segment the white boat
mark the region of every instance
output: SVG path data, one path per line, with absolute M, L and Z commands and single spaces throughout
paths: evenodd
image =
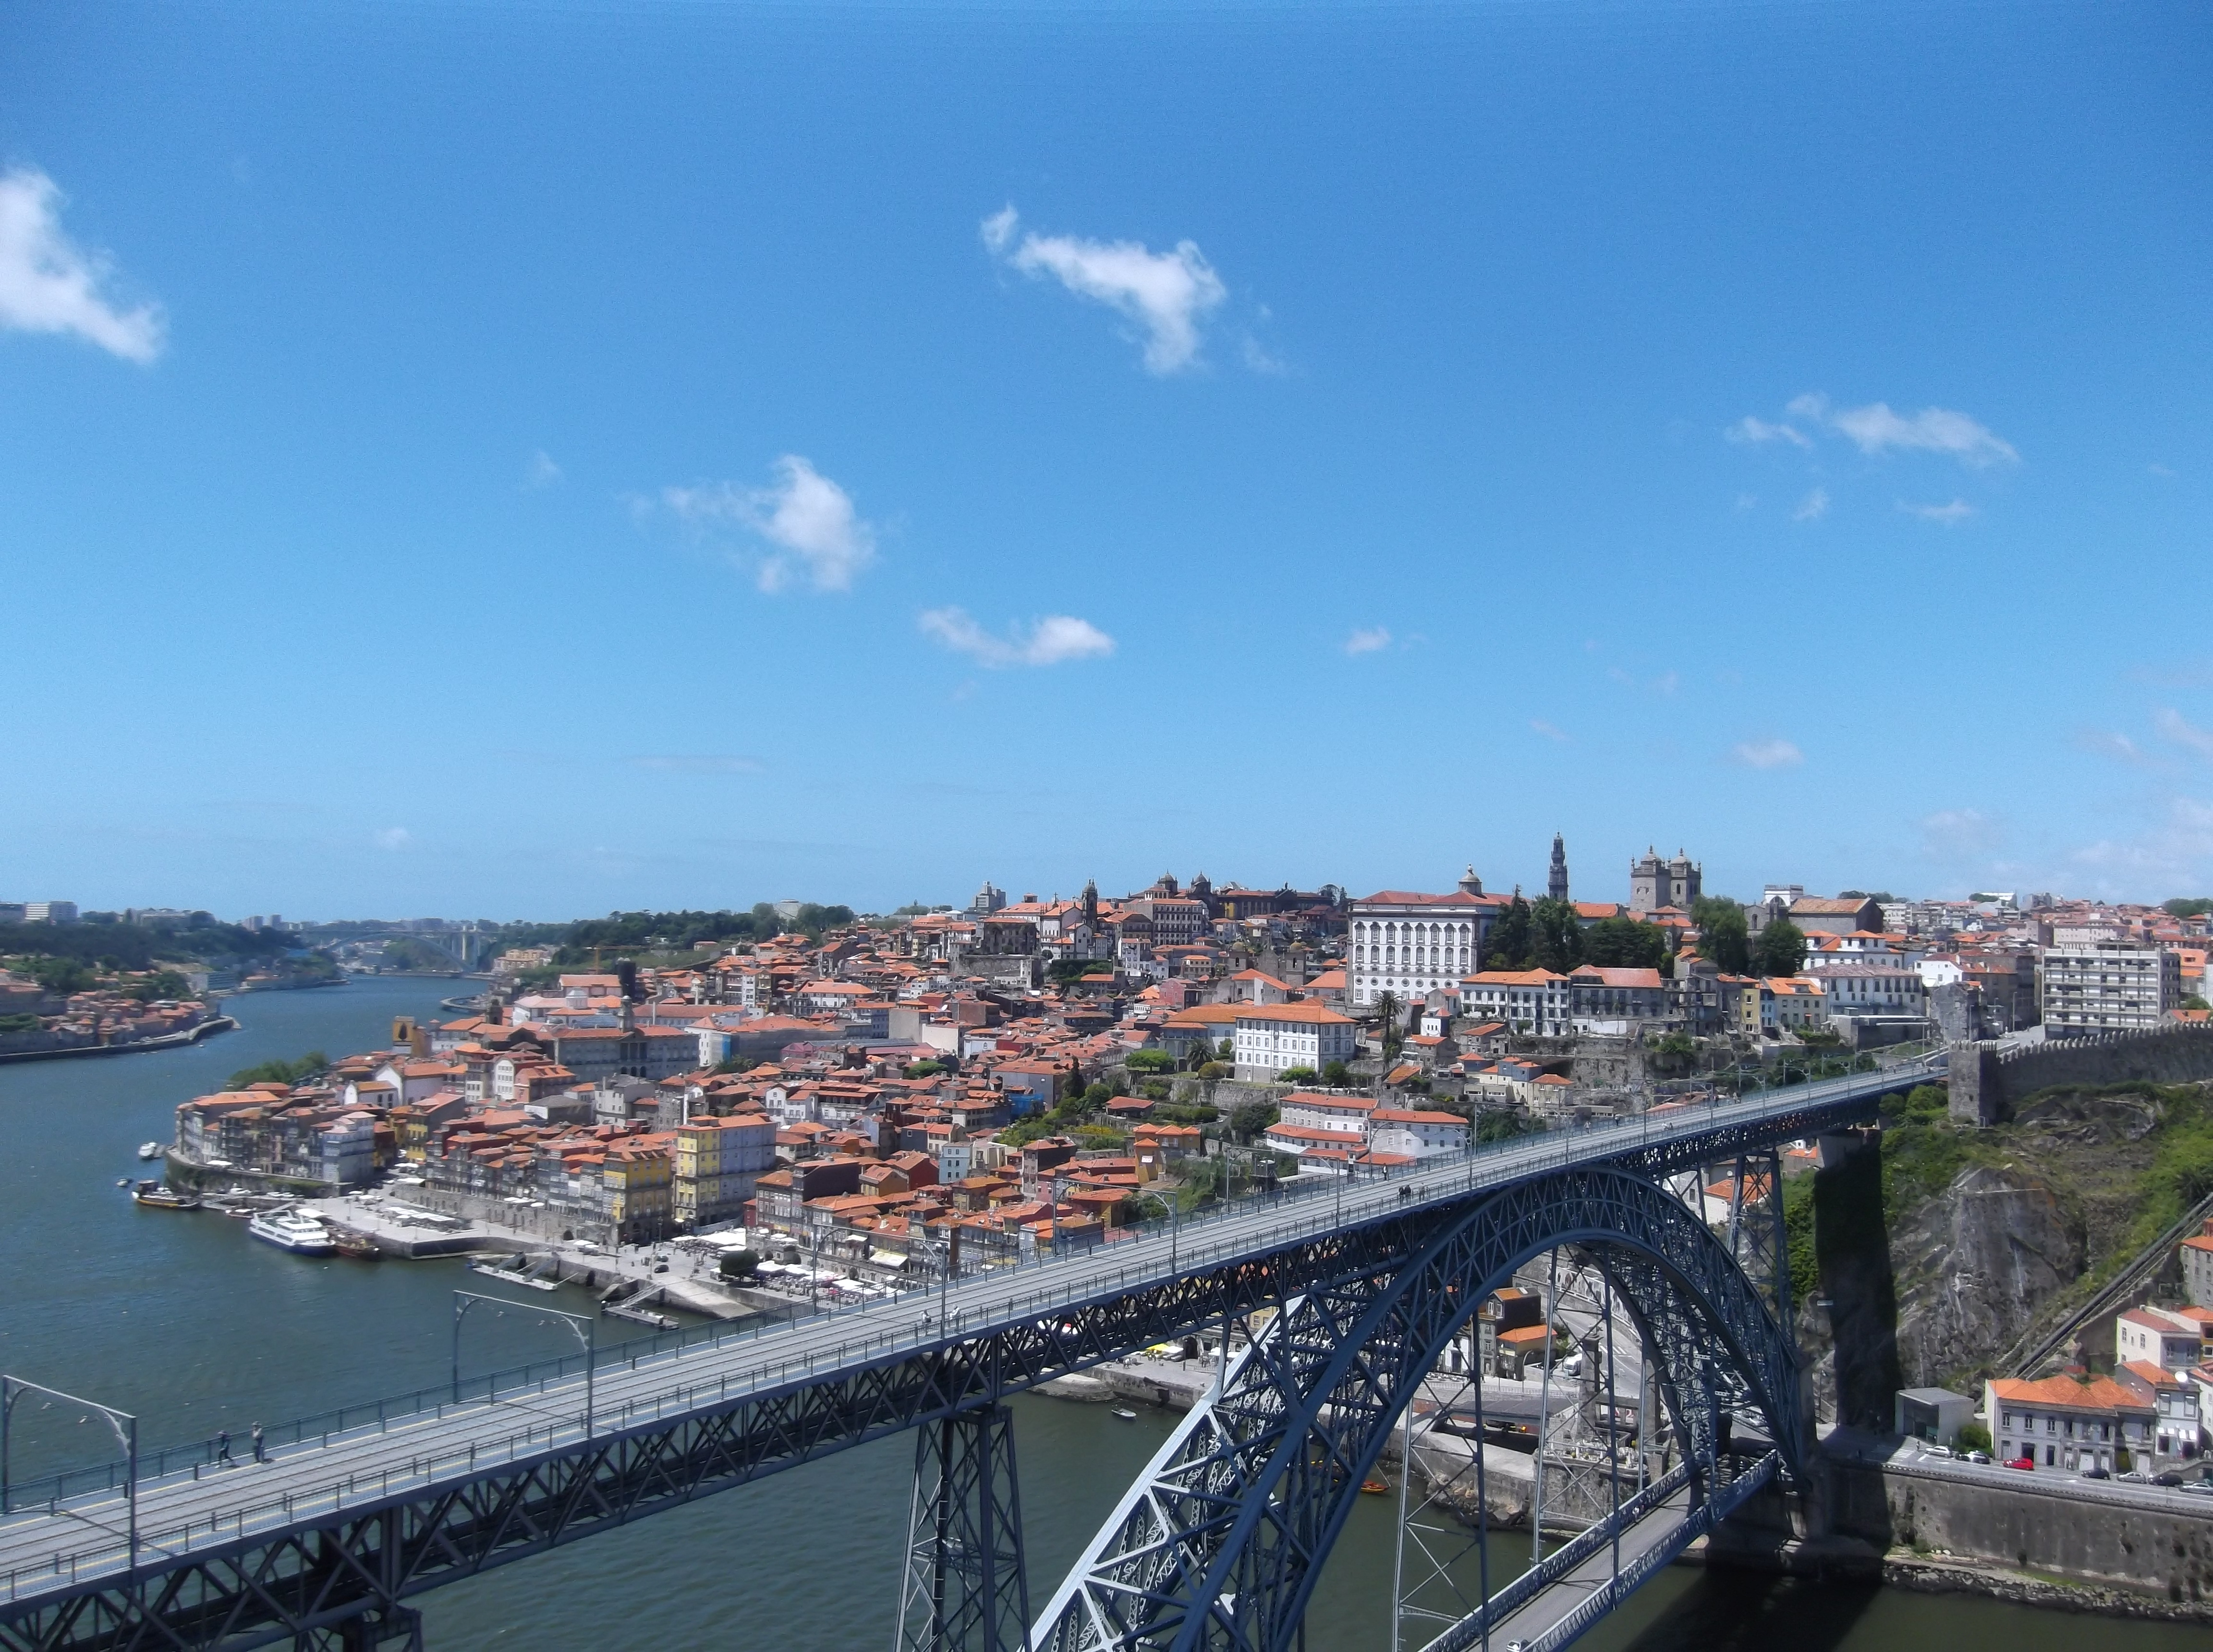
M 161 1156 L 163 1150 L 162 1144 L 157 1141 L 149 1141 L 140 1145 L 137 1150 L 137 1156 L 143 1161 L 149 1161 Z
M 328 1255 L 335 1253 L 336 1240 L 319 1217 L 296 1209 L 259 1213 L 250 1219 L 247 1231 L 253 1236 L 296 1253 L 309 1255 Z

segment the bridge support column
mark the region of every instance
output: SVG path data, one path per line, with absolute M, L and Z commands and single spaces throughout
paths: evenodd
M 1029 1652 L 1029 1618 L 1011 1413 L 1003 1404 L 970 1409 L 922 1425 L 918 1430 L 915 1484 L 898 1637 L 899 1652 Z
M 393 1604 L 370 1609 L 339 1625 L 320 1637 L 302 1637 L 296 1644 L 304 1651 L 311 1648 L 328 1649 L 328 1652 L 424 1652 L 424 1643 L 421 1612 Z

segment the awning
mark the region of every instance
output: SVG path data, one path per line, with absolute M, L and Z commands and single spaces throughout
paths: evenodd
M 872 1264 L 881 1266 L 895 1268 L 905 1267 L 909 1259 L 903 1253 L 878 1249 L 869 1251 L 869 1259 Z

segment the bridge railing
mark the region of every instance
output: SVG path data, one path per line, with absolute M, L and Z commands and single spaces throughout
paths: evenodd
M 1092 1253 L 999 1264 L 955 1284 L 955 1294 L 972 1300 L 1015 1274 L 1065 1273 L 1065 1279 L 948 1314 L 942 1320 L 912 1314 L 934 1285 L 748 1330 L 709 1326 L 631 1339 L 598 1352 L 594 1370 L 635 1369 L 700 1350 L 722 1351 L 797 1331 L 813 1331 L 809 1350 L 746 1369 L 736 1388 L 725 1374 L 713 1387 L 719 1399 L 740 1399 L 830 1369 L 920 1350 L 1163 1281 L 1163 1246 L 1174 1246 L 1173 1275 L 1204 1271 L 1241 1256 L 1279 1249 L 1341 1226 L 1356 1226 L 1410 1208 L 1396 1192 L 1369 1191 L 1411 1182 L 1423 1189 L 1418 1204 L 1466 1196 L 1493 1167 L 1511 1167 L 1506 1181 L 1625 1155 L 1747 1122 L 1880 1093 L 1898 1082 L 1895 1069 L 1763 1092 L 1759 1098 L 1710 1103 L 1483 1144 L 1379 1173 L 1319 1178 L 1311 1188 L 1292 1184 L 1258 1200 L 1233 1201 L 1188 1219 L 1153 1219 L 1106 1252 L 1146 1253 L 1107 1273 Z M 458 1400 L 450 1382 L 281 1423 L 264 1431 L 270 1448 L 326 1447 L 486 1405 L 527 1388 L 541 1392 L 584 1375 L 587 1356 L 577 1353 L 462 1381 Z M 9 1489 L 9 1510 L 49 1509 L 122 1489 L 125 1468 L 117 1463 L 57 1475 Z M 222 1455 L 213 1439 L 140 1454 L 140 1489 L 198 1477 Z M 875 1332 L 857 1323 L 854 1334 L 826 1346 L 826 1332 L 853 1320 L 880 1322 L 895 1314 L 900 1323 Z M 1282 1213 L 1256 1226 L 1256 1216 Z

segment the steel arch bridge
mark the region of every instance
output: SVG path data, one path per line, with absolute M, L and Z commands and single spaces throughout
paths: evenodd
M 1482 1643 L 1507 1622 L 1534 1652 L 1565 1643 L 1692 1536 L 1773 1477 L 1803 1484 L 1807 1448 L 1789 1320 L 1774 1147 L 1869 1119 L 1880 1096 L 1912 1080 L 1892 1072 L 1529 1140 L 1424 1163 L 1397 1181 L 1343 1184 L 1147 1234 L 1097 1254 L 960 1281 L 934 1320 L 917 1299 L 599 1367 L 590 1407 L 574 1377 L 369 1423 L 275 1455 L 248 1503 L 229 1475 L 182 1474 L 0 1515 L 0 1652 L 420 1644 L 420 1618 L 405 1602 L 427 1589 L 895 1431 L 918 1433 L 917 1486 L 900 1612 L 901 1646 L 947 1652 L 1036 1647 L 1291 1649 L 1319 1568 L 1415 1384 L 1493 1288 L 1530 1257 L 1570 1247 L 1601 1267 L 1658 1376 L 1675 1457 L 1618 1505 L 1588 1534 L 1483 1601 L 1432 1643 L 1439 1651 Z M 1250 1341 L 1032 1624 L 1023 1572 L 1008 1395 L 1162 1341 L 1235 1325 Z M 1734 1163 L 1740 1189 L 1766 1177 L 1765 1207 L 1735 1206 L 1718 1234 L 1662 1184 L 1674 1173 Z M 1536 1612 L 1562 1581 L 1576 1583 L 1576 1612 Z M 1601 1549 L 1619 1564 L 1589 1576 Z

